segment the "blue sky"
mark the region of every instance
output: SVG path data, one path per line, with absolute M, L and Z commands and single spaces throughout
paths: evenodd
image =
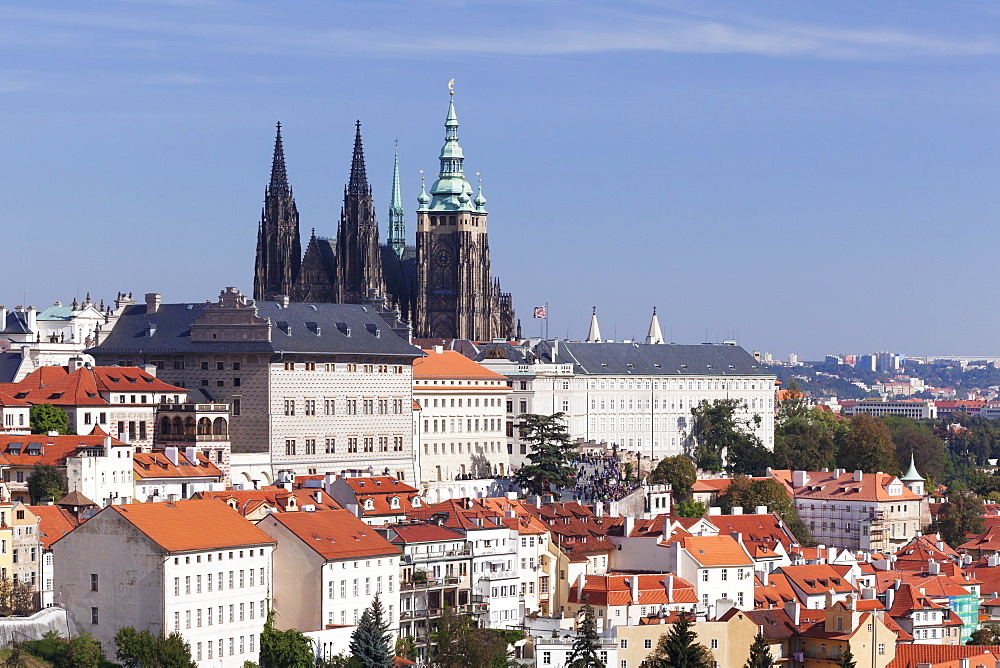
M 454 78 L 467 173 L 481 172 L 489 206 L 493 267 L 513 296 L 527 334 L 540 331 L 529 307 L 550 302 L 550 335 L 582 339 L 595 304 L 605 337 L 643 337 L 655 304 L 667 339 L 686 344 L 736 337 L 744 347 L 811 358 L 827 353 L 890 349 L 910 354 L 998 354 L 992 331 L 1000 324 L 991 287 L 999 241 L 1000 6 L 989 2 L 709 2 L 492 0 L 259 2 L 247 0 L 96 0 L 89 2 L 0 2 L 0 211 L 5 249 L 0 276 L 0 303 L 45 305 L 87 293 L 109 299 L 119 290 L 162 293 L 166 302 L 211 299 L 227 284 L 251 293 L 256 224 L 269 169 L 274 122 L 280 119 L 303 232 L 334 236 L 350 160 L 354 119 L 362 120 L 368 167 L 384 228 L 394 142 L 397 138 L 411 239 L 420 169 L 436 172 L 450 78 Z

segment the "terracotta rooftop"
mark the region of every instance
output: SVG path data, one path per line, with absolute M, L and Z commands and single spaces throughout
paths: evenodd
M 168 552 L 180 552 L 273 544 L 274 540 L 222 501 L 209 499 L 158 503 L 141 503 L 109 506 L 87 522 L 92 522 L 105 513 L 115 512 Z
M 572 603 L 586 602 L 596 606 L 660 605 L 698 602 L 693 585 L 680 577 L 669 574 L 643 574 L 637 575 L 616 573 L 603 576 L 586 575 L 581 596 L 577 596 L 578 588 L 575 582 L 570 588 L 568 601 Z M 638 599 L 632 599 L 632 578 L 638 578 Z M 672 597 L 667 595 L 667 579 L 673 577 Z
M 197 463 L 189 461 L 183 451 L 179 451 L 176 465 L 163 453 L 134 453 L 133 468 L 135 475 L 142 479 L 181 478 L 199 477 L 204 478 L 222 478 L 224 474 L 208 457 L 205 453 L 197 452 Z
M 93 434 L 84 436 L 70 435 L 49 436 L 32 434 L 18 436 L 0 435 L 0 462 L 7 463 L 13 466 L 33 466 L 37 464 L 43 464 L 61 467 L 65 465 L 66 457 L 75 455 L 78 450 L 104 447 L 106 436 Z M 125 446 L 126 444 L 116 439 L 112 439 L 112 446 Z
M 45 367 L 38 369 L 19 383 L 5 385 L 5 391 L 31 404 L 48 404 L 68 406 L 108 405 L 111 393 L 135 393 L 139 399 L 146 394 L 147 401 L 138 403 L 151 404 L 158 403 L 155 394 L 188 394 L 186 389 L 167 384 L 138 367 L 85 367 L 70 372 L 61 366 L 62 373 L 40 373 Z
M 272 514 L 260 524 L 266 529 L 272 521 L 283 526 L 305 544 L 325 559 L 330 560 L 352 559 L 361 557 L 394 556 L 400 554 L 400 549 L 385 539 L 372 528 L 346 510 L 328 510 L 322 511 Z
M 787 469 L 771 471 L 771 477 L 783 484 L 796 498 L 817 499 L 836 501 L 892 501 L 921 500 L 922 498 L 905 487 L 897 477 L 883 473 L 863 473 L 861 481 L 855 481 L 853 472 L 845 472 L 835 476 L 836 472 L 807 472 L 806 484 L 799 487 L 793 487 L 793 471 Z M 889 487 L 892 482 L 900 485 L 901 493 L 894 496 L 889 494 Z
M 74 529 L 79 523 L 73 515 L 62 507 L 52 505 L 48 506 L 29 506 L 30 510 L 39 518 L 39 538 L 43 549 L 49 549 L 54 542 Z
M 294 507 L 300 511 L 303 506 L 313 505 L 319 510 L 343 509 L 336 501 L 320 488 L 308 489 L 302 489 L 290 492 L 280 487 L 269 486 L 258 489 L 246 490 L 206 491 L 196 493 L 193 498 L 214 498 L 223 500 L 231 505 L 235 504 L 237 508 L 244 516 L 251 513 L 256 509 L 265 504 L 280 511 L 287 511 L 290 505 L 289 500 L 294 498 Z M 318 503 L 316 499 L 316 493 L 321 497 Z
M 701 566 L 738 566 L 747 565 L 752 566 L 754 562 L 743 547 L 733 538 L 727 535 L 720 536 L 686 536 L 681 539 L 680 544 Z
M 446 351 L 439 353 L 432 350 L 424 350 L 427 356 L 415 359 L 413 366 L 413 380 L 438 379 L 501 381 L 504 388 L 506 388 L 506 378 L 502 375 L 490 370 L 485 367 L 455 351 Z M 421 386 L 422 390 L 428 388 Z
M 1000 657 L 1000 646 L 937 645 L 927 644 L 897 644 L 895 658 L 888 664 L 886 668 L 916 668 L 917 664 L 929 664 L 934 668 L 958 668 L 959 659 L 966 658 L 970 659 L 969 663 L 972 668 L 982 664 L 991 668 L 996 664 L 996 657 Z

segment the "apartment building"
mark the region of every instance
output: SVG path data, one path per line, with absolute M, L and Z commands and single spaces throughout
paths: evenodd
M 55 575 L 56 604 L 66 609 L 71 633 L 90 632 L 106 647 L 114 647 L 114 634 L 124 625 L 149 630 L 155 635 L 178 631 L 191 648 L 193 659 L 202 667 L 242 668 L 246 661 L 258 661 L 259 637 L 267 617 L 268 599 L 272 595 L 271 562 L 274 540 L 220 500 L 192 500 L 175 502 L 111 505 L 52 544 L 57 569 Z

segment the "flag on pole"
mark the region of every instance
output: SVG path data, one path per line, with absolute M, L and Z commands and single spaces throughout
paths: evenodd
M 533 318 L 540 319 L 547 319 L 547 305 L 542 306 L 538 306 L 534 307 Z

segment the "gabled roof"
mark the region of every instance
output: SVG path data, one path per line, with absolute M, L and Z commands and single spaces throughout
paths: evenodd
M 1000 656 L 1000 646 L 939 645 L 935 644 L 905 644 L 901 643 L 896 645 L 896 651 L 894 659 L 888 663 L 887 668 L 915 668 L 919 664 L 928 664 L 934 668 L 958 668 L 958 660 L 968 657 L 970 665 L 974 667 L 981 664 L 993 667 Z
M 438 353 L 432 349 L 423 351 L 427 357 L 415 359 L 413 365 L 413 380 L 436 379 L 448 379 L 504 381 L 504 387 L 506 379 L 503 375 L 492 371 L 455 351 L 445 351 Z
M 55 505 L 61 508 L 82 508 L 86 507 L 95 508 L 99 506 L 80 492 L 74 489 L 60 499 Z
M 455 530 L 432 523 L 415 523 L 413 524 L 391 524 L 386 527 L 390 532 L 390 542 L 394 544 L 409 544 L 464 540 L 465 535 Z
M 138 478 L 148 481 L 165 478 L 222 478 L 225 474 L 202 452 L 197 453 L 197 463 L 189 461 L 183 451 L 179 451 L 176 465 L 163 453 L 147 453 L 135 452 L 133 460 L 133 471 Z
M 186 389 L 168 384 L 138 367 L 91 367 L 85 366 L 70 372 L 59 366 L 63 373 L 40 373 L 48 367 L 41 367 L 19 383 L 5 386 L 14 396 L 31 404 L 45 403 L 64 406 L 108 405 L 110 392 L 134 393 L 138 396 L 147 395 L 149 404 L 157 403 L 155 394 L 188 394 Z
M 740 533 L 745 542 L 781 543 L 787 550 L 799 542 L 787 528 L 782 520 L 776 514 L 752 515 L 744 515 L 723 515 L 713 516 L 709 518 L 722 534 Z
M 244 490 L 206 491 L 196 493 L 193 498 L 204 499 L 220 499 L 227 502 L 233 501 L 242 515 L 246 516 L 264 504 L 281 512 L 288 510 L 290 498 L 294 498 L 294 506 L 301 512 L 302 507 L 312 505 L 318 510 L 324 510 L 343 509 L 336 501 L 320 488 L 301 489 L 291 492 L 279 487 L 269 486 L 258 489 Z M 316 494 L 320 494 L 320 501 L 316 501 Z
M 863 473 L 861 481 L 855 481 L 853 472 L 846 472 L 836 475 L 837 471 L 829 472 L 807 472 L 807 480 L 805 486 L 793 487 L 793 470 L 771 470 L 771 476 L 786 487 L 796 499 L 816 499 L 834 501 L 900 501 L 919 500 L 923 498 L 908 490 L 897 477 L 883 473 Z M 889 495 L 888 488 L 893 482 L 901 487 L 901 493 L 895 496 Z
M 755 578 L 754 587 L 754 593 L 755 607 L 761 608 L 766 607 L 781 607 L 785 602 L 797 600 L 797 595 L 786 577 L 778 571 L 768 575 L 768 584 L 764 585 L 759 578 Z
M 32 434 L 18 436 L 0 435 L 0 462 L 15 466 L 27 467 L 42 464 L 64 467 L 67 457 L 76 455 L 77 451 L 103 447 L 106 437 L 102 435 L 64 435 L 52 436 Z M 112 438 L 112 446 L 126 446 L 123 442 Z
M 30 510 L 39 518 L 39 538 L 43 549 L 49 549 L 54 542 L 74 529 L 79 523 L 75 516 L 64 508 L 54 505 L 47 506 L 29 506 Z
M 20 407 L 29 406 L 28 402 L 22 400 L 16 399 L 12 396 L 3 392 L 0 392 L 0 406 Z
M 792 584 L 806 595 L 823 595 L 832 590 L 837 593 L 857 592 L 856 587 L 849 582 L 843 573 L 828 564 L 811 564 L 807 565 L 798 565 L 784 566 L 778 569 Z
M 581 595 L 577 596 L 578 588 L 575 584 L 570 587 L 569 602 L 574 603 L 586 602 L 596 606 L 657 605 L 697 603 L 698 599 L 693 585 L 680 577 L 670 574 L 641 574 L 637 575 L 617 573 L 613 573 L 605 576 L 586 575 Z M 638 578 L 638 599 L 632 599 L 632 578 Z M 673 577 L 672 597 L 667 595 L 667 579 Z
M 179 552 L 274 544 L 273 539 L 220 500 L 185 500 L 176 502 L 154 503 L 141 503 L 108 506 L 82 526 L 86 526 L 113 511 L 168 552 Z
M 754 562 L 743 547 L 733 537 L 726 535 L 720 536 L 685 536 L 680 541 L 680 545 L 702 566 L 752 566 Z
M 982 533 L 978 535 L 959 546 L 959 549 L 974 550 L 1000 551 L 1000 524 L 992 524 Z
M 752 610 L 743 611 L 758 627 L 763 636 L 768 639 L 790 638 L 797 635 L 798 631 L 792 620 L 781 607 L 772 609 Z
M 336 560 L 383 556 L 395 556 L 401 553 L 399 549 L 380 535 L 372 528 L 346 510 L 328 510 L 324 511 L 272 514 L 259 525 L 266 530 L 272 521 L 283 526 L 305 544 L 326 560 Z

